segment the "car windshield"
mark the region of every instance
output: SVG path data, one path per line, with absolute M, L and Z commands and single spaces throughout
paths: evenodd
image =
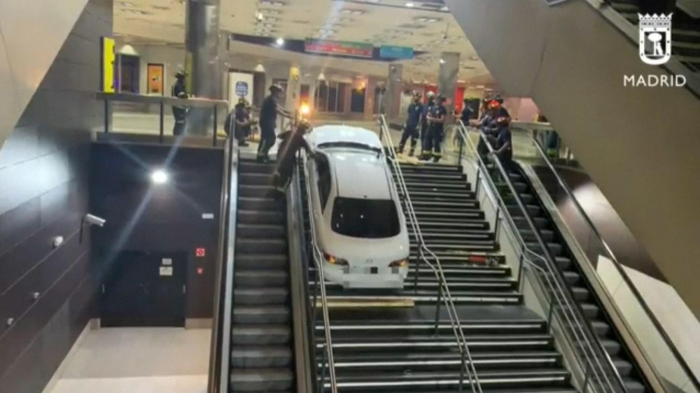
M 373 239 L 393 237 L 400 233 L 400 224 L 397 209 L 393 200 L 378 200 L 347 198 L 339 197 L 334 200 L 332 219 L 331 223 L 333 231 L 339 234 L 352 237 Z

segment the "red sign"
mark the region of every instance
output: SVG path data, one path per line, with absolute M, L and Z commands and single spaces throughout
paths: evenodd
M 339 55 L 368 58 L 372 58 L 374 47 L 371 43 L 361 43 L 340 41 L 318 40 L 313 40 L 309 39 L 305 41 L 305 52 L 312 53 Z
M 204 248 L 197 248 L 196 251 L 196 257 L 205 257 L 206 255 L 206 249 Z
M 204 273 L 204 269 L 203 267 L 199 267 L 198 269 L 197 267 L 197 274 L 199 275 L 203 275 Z

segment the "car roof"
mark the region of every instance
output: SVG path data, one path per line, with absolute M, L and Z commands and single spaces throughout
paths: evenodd
M 368 151 L 334 149 L 328 153 L 334 173 L 337 186 L 337 197 L 365 199 L 380 199 L 385 200 L 392 199 L 390 179 L 388 175 L 384 156 Z
M 343 125 L 328 125 L 315 128 L 307 137 L 307 139 L 311 145 L 316 146 L 332 143 L 341 143 L 345 142 L 354 143 L 365 145 L 373 149 L 382 149 L 382 144 L 376 132 L 362 128 Z

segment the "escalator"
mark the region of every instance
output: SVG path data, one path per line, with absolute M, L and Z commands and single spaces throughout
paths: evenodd
M 579 263 L 546 210 L 529 180 L 519 166 L 515 165 L 513 169 L 509 174 L 512 182 L 518 192 L 521 199 L 526 205 L 528 212 L 557 262 L 557 266 L 564 277 L 574 298 L 577 302 L 623 380 L 628 393 L 642 393 L 647 391 L 646 382 L 634 358 L 624 344 L 601 303 L 597 298 L 581 269 Z M 509 212 L 518 225 L 521 234 L 526 241 L 527 246 L 535 252 L 541 253 L 541 247 L 532 240 L 532 233 L 525 222 L 524 215 L 496 172 L 492 172 L 493 178 L 507 204 Z
M 534 148 L 535 157 L 525 154 L 506 168 L 498 159 L 487 160 L 477 152 L 462 124 L 462 138 L 470 147 L 473 162 L 477 162 L 490 181 L 490 188 L 498 194 L 524 248 L 542 262 L 541 266 L 549 264 L 553 267 L 552 279 L 562 282 L 559 296 L 570 298 L 573 303 L 560 307 L 582 316 L 594 340 L 592 355 L 609 370 L 610 380 L 616 380 L 619 387 L 616 391 L 635 393 L 684 389 L 695 392 L 700 388 L 700 384 L 683 357 L 639 293 L 634 284 L 598 232 L 570 189 L 559 175 L 539 142 L 528 135 L 520 135 L 520 147 L 524 149 L 523 138 L 527 138 Z M 613 297 L 605 286 L 596 265 L 607 259 L 611 270 L 606 273 L 606 280 L 618 280 L 614 292 L 630 294 L 626 298 Z M 558 206 L 550 199 L 552 191 L 539 181 L 542 176 L 555 181 L 555 193 L 562 192 L 572 210 Z M 566 220 L 572 220 L 577 229 L 570 229 Z
M 692 234 L 697 233 L 697 220 L 687 213 L 697 211 L 696 201 L 700 199 L 696 168 L 700 165 L 696 147 L 700 142 L 700 135 L 696 131 L 700 122 L 700 74 L 692 68 L 697 64 L 698 22 L 679 12 L 674 15 L 673 26 L 674 55 L 666 65 L 657 67 L 644 64 L 639 55 L 639 28 L 625 18 L 634 19 L 634 7 L 624 0 L 574 0 L 554 2 L 539 0 L 499 1 L 475 0 L 445 0 L 446 4 L 502 91 L 513 97 L 530 97 L 551 122 L 573 153 L 668 280 L 696 315 L 700 314 L 700 290 L 687 276 L 687 272 L 696 270 L 695 261 L 700 253 L 700 245 Z M 625 76 L 649 76 L 684 75 L 689 83 L 683 87 L 637 87 L 625 84 Z M 499 26 L 497 35 L 493 33 L 493 26 Z M 669 116 L 659 116 L 659 113 L 673 113 Z
M 294 385 L 294 367 L 292 337 L 292 323 L 289 290 L 289 270 L 288 247 L 286 236 L 287 219 L 284 199 L 273 199 L 272 176 L 275 164 L 262 164 L 251 161 L 241 161 L 239 169 L 237 233 L 235 251 L 236 267 L 234 274 L 231 361 L 231 390 L 237 392 L 276 392 L 291 391 Z

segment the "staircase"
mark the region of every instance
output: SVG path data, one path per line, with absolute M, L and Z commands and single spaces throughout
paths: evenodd
M 672 29 L 672 53 L 684 64 L 697 73 L 700 69 L 700 20 L 695 19 L 677 7 L 673 14 Z M 627 19 L 632 25 L 638 25 L 639 19 L 638 15 L 639 11 L 637 4 L 637 0 L 610 0 L 611 7 Z
M 440 258 L 482 388 L 490 392 L 550 392 L 575 393 L 569 382 L 570 374 L 562 365 L 562 357 L 556 348 L 545 321 L 521 304 L 522 297 L 489 226 L 459 166 L 426 165 L 418 167 L 406 166 L 403 171 L 426 241 Z M 331 298 L 364 296 L 376 299 L 405 298 L 415 301 L 414 307 L 330 308 L 330 326 L 338 389 L 343 392 L 384 393 L 415 392 L 458 392 L 462 362 L 453 330 L 443 303 L 435 326 L 438 283 L 432 271 L 424 265 L 416 275 L 416 245 L 414 241 L 409 275 L 403 290 L 391 291 L 353 292 L 331 285 L 327 286 Z M 321 370 L 325 342 L 322 325 L 316 324 L 316 370 Z M 469 379 L 465 376 L 462 391 L 471 391 Z M 327 376 L 323 379 L 325 391 L 331 390 Z M 309 274 L 312 282 L 316 272 L 312 269 Z
M 551 253 L 556 259 L 556 264 L 566 281 L 571 292 L 604 348 L 612 360 L 626 387 L 628 393 L 642 393 L 646 391 L 641 375 L 633 359 L 628 353 L 616 331 L 590 286 L 574 257 L 551 218 L 544 208 L 531 184 L 518 167 L 517 171 L 509 173 L 510 178 L 521 199 L 526 206 L 529 214 L 537 227 L 542 238 L 547 244 Z M 522 212 L 519 208 L 508 187 L 505 183 L 499 180 L 500 176 L 491 175 L 508 207 L 509 212 L 516 224 L 520 233 L 527 245 L 532 251 L 541 253 L 541 249 Z
M 284 201 L 271 198 L 273 165 L 259 164 L 252 161 L 241 161 L 239 170 L 238 209 L 235 256 L 233 321 L 232 325 L 231 390 L 237 392 L 292 392 L 294 384 L 292 338 L 289 293 L 289 278 L 288 247 L 286 239 L 286 207 Z

